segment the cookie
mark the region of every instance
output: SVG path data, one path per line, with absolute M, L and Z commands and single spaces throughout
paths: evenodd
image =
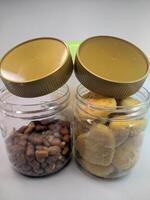
M 145 130 L 147 124 L 147 120 L 144 118 L 140 119 L 132 120 L 132 122 L 130 124 L 130 136 L 135 136 L 139 134 Z
M 114 145 L 114 139 L 112 134 L 108 127 L 102 124 L 98 124 L 91 128 L 90 132 L 78 136 L 76 140 L 76 149 L 81 157 L 85 160 L 93 164 L 105 166 L 107 166 L 111 164 L 115 152 Z
M 75 136 L 77 137 L 81 134 L 87 133 L 90 129 L 90 127 L 93 125 L 91 123 L 87 123 L 89 122 L 85 120 L 78 121 L 80 120 L 75 119 Z
M 132 97 L 128 97 L 126 98 L 121 100 L 120 103 L 121 106 L 135 106 L 141 103 L 140 102 L 139 100 Z
M 90 110 L 92 109 L 90 109 L 86 106 L 80 103 L 78 106 L 79 107 L 75 110 L 74 115 L 77 119 L 82 120 L 86 120 L 90 119 L 93 120 L 97 118 L 95 117 L 91 114 L 92 113 L 88 111 Z
M 86 99 L 92 98 L 93 99 L 98 99 L 103 97 L 105 97 L 101 95 L 93 92 L 91 91 L 86 93 L 85 93 L 82 97 Z
M 139 154 L 139 150 L 142 142 L 143 136 L 143 134 L 139 134 L 138 136 L 130 137 L 127 140 L 127 141 L 118 147 L 116 149 L 114 157 L 112 163 L 114 166 L 115 167 L 120 171 L 126 170 L 132 168 L 135 164 L 138 159 Z
M 87 119 L 80 116 L 80 114 L 77 109 L 76 109 L 74 113 L 74 123 L 75 121 L 74 126 L 75 137 L 77 137 L 81 134 L 87 133 L 90 129 L 94 121 L 94 119 Z
M 95 124 L 97 123 L 94 124 L 93 122 L 93 126 L 91 128 L 90 133 L 90 137 L 92 138 L 96 138 L 97 142 L 104 146 L 104 147 L 113 148 L 115 146 L 115 142 L 113 134 L 110 128 L 107 126 L 103 124 L 99 123 Z
M 114 169 L 113 165 L 106 166 L 96 165 L 89 162 L 85 160 L 81 159 L 79 160 L 81 161 L 79 161 L 82 167 L 92 174 L 97 176 L 100 177 L 106 177 L 110 174 L 113 173 Z
M 118 120 L 117 121 L 118 117 L 114 117 L 113 120 L 115 121 L 111 121 L 109 125 L 109 127 L 112 131 L 115 141 L 115 145 L 116 147 L 120 145 L 126 141 L 130 133 L 130 124 L 127 123 L 129 122 Z
M 124 142 L 127 138 L 129 136 L 135 136 L 139 134 L 145 130 L 147 122 L 147 120 L 143 118 L 139 119 L 133 119 L 135 120 L 130 119 L 126 119 L 126 116 L 124 115 L 121 116 L 112 118 L 112 120 L 109 125 L 109 127 L 112 131 L 115 138 L 116 144 L 116 146 L 118 146 Z
M 112 112 L 116 110 L 117 103 L 115 99 L 113 98 L 107 97 L 101 96 L 103 95 L 96 94 L 92 92 L 90 92 L 83 95 L 83 99 L 84 97 L 86 101 L 86 105 L 82 104 L 84 103 L 79 104 L 80 110 L 79 112 L 81 112 L 81 116 L 86 117 L 88 115 L 99 117 L 105 117 L 109 115 Z M 107 107 L 107 111 L 103 108 Z M 92 108 L 91 105 L 94 107 L 94 106 L 97 108 Z

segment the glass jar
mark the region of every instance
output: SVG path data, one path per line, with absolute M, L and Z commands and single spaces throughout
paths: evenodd
M 0 125 L 3 137 L 4 137 L 9 159 L 14 169 L 20 173 L 24 175 L 35 177 L 43 176 L 47 175 L 52 174 L 60 170 L 70 161 L 72 153 L 72 137 L 71 128 L 72 118 L 71 114 L 69 110 L 69 95 L 70 97 L 69 89 L 67 85 L 65 85 L 54 92 L 44 96 L 33 98 L 24 98 L 13 95 L 8 90 L 4 88 L 0 90 L 0 106 L 1 116 Z
M 99 177 L 108 178 L 116 178 L 124 175 L 128 173 L 135 165 L 139 157 L 140 149 L 142 143 L 147 122 L 147 114 L 146 116 L 148 110 L 150 97 L 149 92 L 145 88 L 141 88 L 138 92 L 131 97 L 121 100 L 117 100 L 113 98 L 107 98 L 93 93 L 88 90 L 84 86 L 80 85 L 77 89 L 76 95 L 75 116 L 74 129 L 75 127 L 75 156 L 76 160 L 80 167 L 84 169 L 91 174 L 95 175 Z M 96 99 L 100 99 L 99 103 L 95 98 Z M 93 99 L 93 94 L 95 96 Z

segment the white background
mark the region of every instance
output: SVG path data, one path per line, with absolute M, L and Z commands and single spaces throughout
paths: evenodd
M 94 35 L 114 35 L 128 40 L 134 43 L 139 47 L 150 57 L 150 0 L 140 0 L 92 0 L 42 0 L 0 0 L 0 58 L 4 53 L 15 45 L 25 40 L 37 37 L 52 36 L 65 40 L 81 40 Z M 0 200 L 46 200 L 50 199 L 57 200 L 96 200 L 100 199 L 105 200 L 150 200 L 150 157 L 149 153 L 150 139 L 149 133 L 150 129 L 150 124 L 147 129 L 140 160 L 131 174 L 121 179 L 110 181 L 90 177 L 80 171 L 74 161 L 60 173 L 50 177 L 38 179 L 31 179 L 20 175 L 13 171 L 10 166 L 7 158 L 2 138 L 0 135 Z M 72 92 L 78 83 L 73 75 L 69 83 Z M 145 87 L 150 90 L 150 78 L 144 83 Z

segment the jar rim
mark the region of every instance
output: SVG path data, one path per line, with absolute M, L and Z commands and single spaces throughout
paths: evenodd
M 57 113 L 58 113 L 64 110 L 69 104 L 70 97 L 70 93 L 68 85 L 64 85 L 64 86 L 60 88 L 53 93 L 39 97 L 33 98 L 23 98 L 16 96 L 11 93 L 4 87 L 0 89 L 0 112 L 7 116 L 15 118 L 28 119 L 36 119 L 48 117 L 53 116 Z M 13 103 L 13 102 L 18 100 L 18 102 L 17 103 Z M 37 101 L 37 103 L 34 102 Z
M 30 106 L 28 107 L 33 106 L 37 106 L 45 104 L 45 101 L 39 103 L 25 104 L 19 103 L 21 104 L 16 103 L 12 103 L 5 101 L 7 100 L 2 100 L 2 98 L 0 98 L 0 103 L 7 105 L 14 106 Z M 50 102 L 52 103 L 62 99 L 66 96 L 69 98 L 70 94 L 69 91 L 69 87 L 66 83 L 64 86 L 61 87 L 63 87 L 67 90 L 62 94 L 63 95 L 53 100 L 48 101 L 46 100 L 47 103 Z M 0 87 L 0 96 L 1 96 L 3 92 L 7 92 L 7 94 L 9 94 L 18 98 L 26 99 L 28 98 L 24 98 L 17 96 L 16 96 L 8 91 L 6 87 L 2 87 L 1 89 Z M 35 98 L 29 98 L 31 99 L 35 99 L 39 97 L 33 97 Z M 46 96 L 45 94 L 44 96 Z
M 81 95 L 81 93 L 80 89 L 84 88 L 88 90 L 89 91 L 90 91 L 81 84 L 79 84 L 76 91 L 76 97 L 79 101 L 85 105 L 87 105 L 93 109 L 98 110 L 102 110 L 103 108 L 103 110 L 107 109 L 107 110 L 111 109 L 110 110 L 114 109 L 114 107 L 108 106 L 101 106 L 93 105 L 93 103 L 91 103 Z M 140 87 L 142 88 L 135 94 L 139 93 L 143 93 L 140 90 L 142 89 L 147 94 L 143 95 L 145 94 L 142 94 L 144 97 L 145 98 L 144 101 L 141 102 L 133 106 L 134 105 L 130 106 L 116 106 L 116 108 L 118 108 L 120 110 L 124 110 L 124 109 L 128 110 L 133 109 L 140 108 L 146 105 L 149 105 L 150 103 L 150 92 L 144 87 Z

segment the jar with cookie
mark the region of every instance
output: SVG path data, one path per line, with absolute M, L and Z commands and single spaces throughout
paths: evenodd
M 77 77 L 82 84 L 78 86 L 76 93 L 76 102 L 74 110 L 74 120 L 75 134 L 74 138 L 75 142 L 75 157 L 78 164 L 81 168 L 93 175 L 98 177 L 110 179 L 120 177 L 129 173 L 136 164 L 139 157 L 145 131 L 148 120 L 147 116 L 150 100 L 150 94 L 142 85 L 147 76 L 142 74 L 141 67 L 147 74 L 148 66 L 148 61 L 144 54 L 138 49 L 126 41 L 111 37 L 103 37 L 101 36 L 88 39 L 81 43 L 76 56 L 75 67 L 75 72 Z M 130 66 L 124 69 L 126 63 Z M 141 64 L 136 63 L 136 59 L 140 62 L 141 60 Z M 123 47 L 124 51 L 120 53 L 120 51 Z M 139 70 L 140 71 L 136 74 L 135 70 Z M 120 67 L 122 71 L 118 71 Z M 141 76 L 141 80 L 137 78 Z

